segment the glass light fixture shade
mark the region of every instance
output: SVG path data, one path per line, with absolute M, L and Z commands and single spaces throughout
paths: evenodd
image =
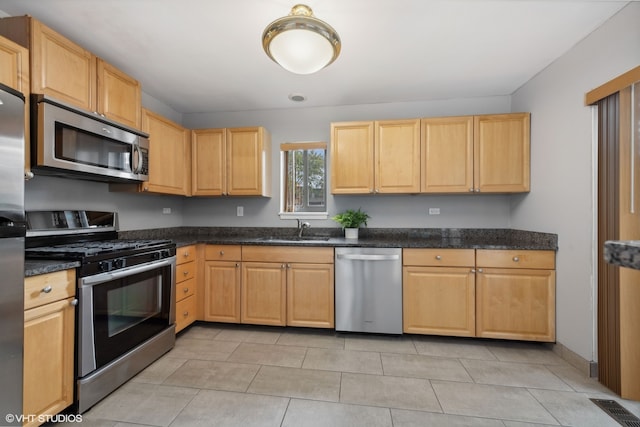
M 297 5 L 293 7 L 290 15 L 273 21 L 263 32 L 263 48 L 269 57 L 288 71 L 298 74 L 310 74 L 318 71 L 335 61 L 341 51 L 341 42 L 339 36 L 333 28 L 324 22 L 313 17 L 311 9 L 304 5 Z

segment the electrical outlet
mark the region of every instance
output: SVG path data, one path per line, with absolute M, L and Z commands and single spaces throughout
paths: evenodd
M 172 212 L 171 208 L 163 208 L 162 211 L 163 214 L 171 214 Z
M 439 215 L 440 213 L 440 208 L 429 208 L 428 211 L 429 215 Z
M 244 210 L 243 206 L 237 206 L 237 215 L 238 217 L 242 217 L 244 214 Z

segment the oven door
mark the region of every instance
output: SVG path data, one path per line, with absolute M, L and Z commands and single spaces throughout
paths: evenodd
M 171 326 L 175 323 L 175 257 L 172 257 L 112 272 L 79 278 L 78 341 L 78 376 L 82 377 L 98 369 Z

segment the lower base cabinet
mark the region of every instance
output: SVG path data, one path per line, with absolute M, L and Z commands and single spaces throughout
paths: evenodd
M 240 309 L 241 275 L 241 247 L 234 245 L 206 245 L 205 250 L 204 277 L 204 309 L 203 320 L 215 322 L 241 323 Z
M 38 426 L 44 422 L 38 416 L 43 415 L 54 416 L 72 404 L 74 385 L 74 342 L 75 308 L 77 301 L 75 297 L 75 270 L 70 270 L 25 278 L 25 285 L 23 401 L 23 414 L 35 416 L 24 426 Z
M 176 329 L 176 334 L 197 320 L 197 298 L 196 294 L 197 282 L 197 255 L 196 246 L 192 245 L 190 246 L 181 247 L 176 250 L 176 285 L 175 289 L 176 295 Z

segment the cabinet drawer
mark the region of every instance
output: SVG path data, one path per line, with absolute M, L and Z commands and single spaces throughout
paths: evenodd
M 196 247 L 192 245 L 190 246 L 181 247 L 176 249 L 176 264 L 180 264 L 196 260 Z
M 192 295 L 176 303 L 176 332 L 178 332 L 196 320 L 196 297 Z
M 44 304 L 75 296 L 75 290 L 76 286 L 75 279 L 75 270 L 66 270 L 62 271 L 29 277 L 25 278 L 25 293 L 24 310 L 40 306 Z
M 303 248 L 292 246 L 244 246 L 242 250 L 242 261 L 265 262 L 303 263 L 332 264 L 334 261 L 334 249 L 331 247 L 316 247 L 312 248 L 308 247 Z
M 516 268 L 547 269 L 555 269 L 555 251 L 525 250 L 477 250 L 476 255 L 476 267 Z
M 235 261 L 241 261 L 241 246 L 237 245 L 206 245 L 205 250 L 205 259 L 214 261 L 218 260 Z
M 403 265 L 414 266 L 423 266 L 472 267 L 475 265 L 475 253 L 474 249 L 405 249 L 403 252 Z
M 191 278 L 183 281 L 177 284 L 176 285 L 176 301 L 180 301 L 194 294 L 196 286 L 195 278 Z
M 180 264 L 176 266 L 176 284 L 181 282 L 195 277 L 196 269 L 196 262 L 191 262 Z

